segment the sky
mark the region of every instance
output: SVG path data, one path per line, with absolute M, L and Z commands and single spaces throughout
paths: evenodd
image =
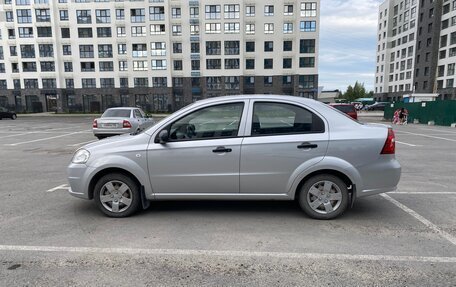
M 376 36 L 378 16 L 377 15 L 379 5 L 385 0 L 321 0 L 320 40 L 319 61 L 319 86 L 323 86 L 325 90 L 332 90 L 337 89 L 345 91 L 348 85 L 354 85 L 356 81 L 364 83 L 367 91 L 374 90 L 376 51 Z

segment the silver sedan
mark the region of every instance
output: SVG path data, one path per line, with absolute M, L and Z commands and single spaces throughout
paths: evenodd
M 153 124 L 153 120 L 145 115 L 145 114 L 140 108 L 122 107 L 116 108 L 110 108 L 105 111 L 100 118 L 94 119 L 92 126 L 94 135 L 100 139 L 110 136 L 128 133 L 133 133 L 138 132 L 148 127 Z
M 86 199 L 93 199 L 101 211 L 110 217 L 126 217 L 148 206 L 150 201 L 171 200 L 297 200 L 305 213 L 314 219 L 330 219 L 341 215 L 357 198 L 395 190 L 401 176 L 401 167 L 395 157 L 395 137 L 391 128 L 385 125 L 363 124 L 322 103 L 304 98 L 284 96 L 249 95 L 214 98 L 197 102 L 171 115 L 142 133 L 117 137 L 89 144 L 76 151 L 68 168 L 71 195 Z

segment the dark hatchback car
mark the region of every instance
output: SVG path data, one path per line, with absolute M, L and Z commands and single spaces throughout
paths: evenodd
M 348 115 L 354 119 L 357 120 L 357 112 L 355 106 L 352 104 L 346 104 L 338 103 L 334 103 L 329 105 L 332 106 L 332 107 Z
M 370 111 L 384 111 L 385 107 L 388 103 L 382 102 L 377 102 L 379 103 L 375 103 L 371 105 L 367 106 L 367 110 Z
M 5 107 L 0 107 L 0 120 L 4 118 L 9 118 L 15 120 L 17 117 L 16 113 L 8 110 L 9 109 L 3 108 Z

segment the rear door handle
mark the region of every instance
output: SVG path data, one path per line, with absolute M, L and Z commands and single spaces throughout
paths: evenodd
M 224 146 L 220 146 L 215 149 L 211 151 L 213 152 L 216 153 L 221 153 L 232 152 L 232 149 L 230 148 L 225 148 Z
M 308 142 L 306 142 L 302 143 L 303 144 L 297 146 L 298 149 L 311 149 L 316 148 L 319 146 L 316 144 L 312 144 Z

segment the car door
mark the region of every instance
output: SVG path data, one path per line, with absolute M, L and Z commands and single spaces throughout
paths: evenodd
M 296 172 L 304 167 L 313 165 L 323 158 L 327 149 L 329 136 L 327 126 L 324 119 L 311 110 L 297 103 L 270 101 L 251 101 L 246 129 L 246 135 L 241 148 L 240 173 L 240 193 L 257 194 L 287 194 L 287 188 L 296 176 Z
M 169 140 L 163 144 L 151 142 L 148 149 L 148 165 L 151 182 L 156 199 L 161 195 L 167 195 L 179 193 L 190 194 L 206 194 L 239 193 L 239 168 L 240 148 L 242 140 L 241 135 L 245 121 L 242 117 L 247 106 L 246 101 L 230 103 L 214 104 L 193 110 L 174 121 L 159 129 L 155 136 L 162 130 L 168 130 Z

